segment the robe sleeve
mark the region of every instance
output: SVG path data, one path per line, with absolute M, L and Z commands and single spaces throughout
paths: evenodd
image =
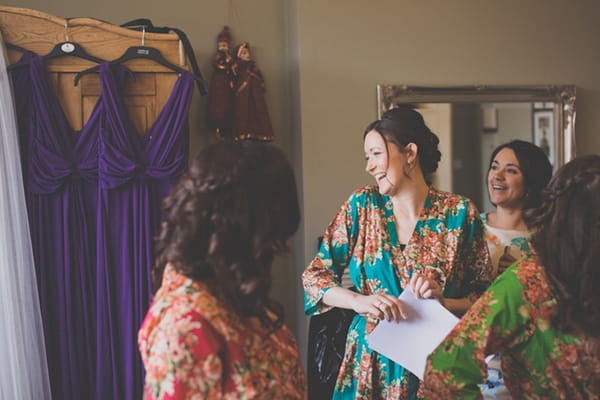
M 485 238 L 483 225 L 477 209 L 471 201 L 468 200 L 466 225 L 462 239 L 457 262 L 461 264 L 459 270 L 464 272 L 460 290 L 460 297 L 468 297 L 473 303 L 488 288 L 492 281 L 492 266 L 487 245 Z
M 358 222 L 358 195 L 355 191 L 342 206 L 326 230 L 318 251 L 315 257 L 302 274 L 302 278 L 304 290 L 304 312 L 310 316 L 320 314 L 330 310 L 332 307 L 324 305 L 321 301 L 326 291 L 333 287 L 340 287 L 343 273 L 348 266 L 354 247 Z

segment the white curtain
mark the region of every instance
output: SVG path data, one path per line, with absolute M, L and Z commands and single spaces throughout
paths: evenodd
M 26 207 L 19 152 L 15 114 L 9 77 L 6 70 L 6 56 L 3 43 L 0 52 L 0 400 L 43 400 L 51 398 L 42 324 Z

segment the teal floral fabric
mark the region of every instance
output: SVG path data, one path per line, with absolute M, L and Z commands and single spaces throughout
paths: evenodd
M 320 301 L 329 288 L 340 286 L 343 273 L 347 269 L 357 291 L 363 294 L 383 293 L 399 297 L 414 271 L 419 271 L 436 280 L 442 285 L 445 296 L 450 298 L 477 297 L 489 286 L 491 275 L 488 251 L 479 214 L 475 206 L 466 198 L 431 188 L 410 239 L 403 250 L 398 238 L 391 198 L 380 194 L 375 186 L 368 186 L 354 192 L 342 206 L 327 229 L 318 253 L 303 273 L 305 296 L 304 308 L 307 316 L 323 313 L 331 309 Z M 366 338 L 379 321 L 356 315 L 348 331 L 345 354 L 335 387 L 333 399 L 422 399 L 419 379 L 399 365 L 370 349 Z

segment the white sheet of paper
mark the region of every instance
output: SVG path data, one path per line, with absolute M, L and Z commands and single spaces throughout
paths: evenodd
M 367 338 L 370 347 L 376 351 L 406 368 L 422 380 L 424 375 L 427 357 L 442 341 L 457 323 L 460 320 L 434 299 L 417 299 L 410 289 L 406 288 L 398 298 L 404 302 L 407 313 L 407 319 L 398 323 L 382 320 Z

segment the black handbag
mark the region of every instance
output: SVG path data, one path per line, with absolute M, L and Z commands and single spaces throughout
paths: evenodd
M 308 395 L 309 399 L 319 400 L 331 398 L 336 380 L 344 355 L 348 329 L 356 313 L 352 310 L 339 308 L 334 308 L 328 312 L 311 317 L 309 325 L 308 356 L 307 364 L 308 386 Z

